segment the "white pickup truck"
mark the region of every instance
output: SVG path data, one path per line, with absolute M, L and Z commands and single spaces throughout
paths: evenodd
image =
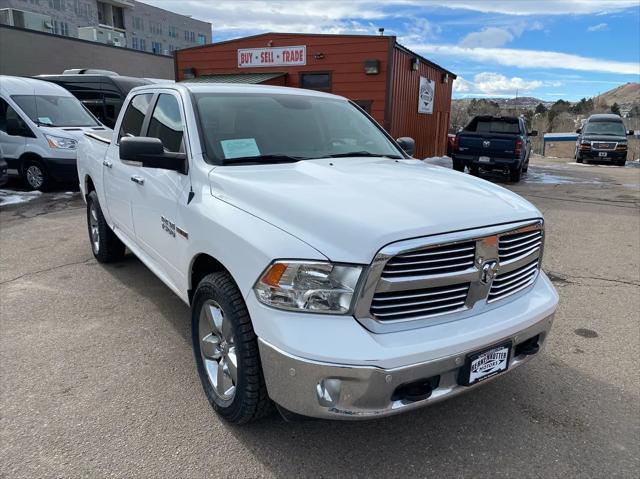
M 277 87 L 193 83 L 134 88 L 128 96 L 110 140 L 89 133 L 77 151 L 80 186 L 87 203 L 88 230 L 93 253 L 99 262 L 118 261 L 128 248 L 192 309 L 192 337 L 196 366 L 206 394 L 214 409 L 226 420 L 241 424 L 261 417 L 276 405 L 281 412 L 322 418 L 363 419 L 404 412 L 453 396 L 520 365 L 540 352 L 550 330 L 559 297 L 541 267 L 545 231 L 541 213 L 525 199 L 488 182 L 413 159 L 413 139 L 394 140 L 362 110 L 344 98 L 313 91 Z

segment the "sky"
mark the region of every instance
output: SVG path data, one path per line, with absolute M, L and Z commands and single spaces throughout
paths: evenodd
M 458 75 L 453 87 L 455 98 L 476 97 L 533 96 L 548 101 L 563 99 L 573 101 L 593 96 L 627 82 L 640 82 L 640 0 L 342 0 L 144 0 L 146 3 L 211 22 L 214 42 L 267 32 L 377 34 L 379 26 L 385 28 L 384 35 L 395 35 L 400 43 Z

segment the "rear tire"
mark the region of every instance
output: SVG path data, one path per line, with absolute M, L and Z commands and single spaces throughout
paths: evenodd
M 523 170 L 523 166 L 521 162 L 519 165 L 510 169 L 509 178 L 511 182 L 519 182 L 521 179 L 522 174 Z
M 104 217 L 100 207 L 96 191 L 91 191 L 87 197 L 87 224 L 90 242 L 93 254 L 99 263 L 109 263 L 119 261 L 124 257 L 125 251 L 125 246 L 108 225 Z
M 49 190 L 52 186 L 53 182 L 48 172 L 40 160 L 28 160 L 23 167 L 22 178 L 26 187 L 32 190 L 36 190 L 44 192 Z
M 456 171 L 463 172 L 465 168 L 464 162 L 455 158 L 453 158 L 453 169 Z
M 269 399 L 262 370 L 257 338 L 254 332 L 250 317 L 241 293 L 230 275 L 226 272 L 217 272 L 204 277 L 195 291 L 192 306 L 192 340 L 197 370 L 207 398 L 215 411 L 225 420 L 234 424 L 242 424 L 254 421 L 268 415 L 274 410 L 272 401 Z

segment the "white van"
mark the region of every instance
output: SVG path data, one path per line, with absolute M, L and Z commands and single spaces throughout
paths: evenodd
M 76 155 L 78 142 L 86 131 L 107 130 L 71 93 L 59 86 L 49 82 L 27 78 L 0 75 L 0 145 L 10 173 L 20 175 L 24 180 L 27 186 L 33 189 L 46 190 L 56 182 L 77 182 Z

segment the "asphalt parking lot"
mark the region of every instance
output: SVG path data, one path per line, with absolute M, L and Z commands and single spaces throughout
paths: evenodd
M 522 183 L 504 185 L 534 202 L 546 216 L 547 233 L 544 266 L 562 297 L 546 351 L 536 360 L 475 391 L 423 410 L 365 423 L 306 421 L 286 423 L 277 415 L 250 426 L 230 427 L 217 418 L 202 393 L 191 352 L 188 308 L 131 254 L 123 263 L 107 266 L 95 262 L 87 239 L 84 204 L 77 193 L 46 193 L 27 202 L 0 208 L 0 364 L 1 384 L 0 477 L 542 477 L 637 478 L 640 474 L 640 378 L 638 360 L 640 341 L 640 164 L 632 162 L 626 168 L 576 164 L 567 159 L 534 158 Z

